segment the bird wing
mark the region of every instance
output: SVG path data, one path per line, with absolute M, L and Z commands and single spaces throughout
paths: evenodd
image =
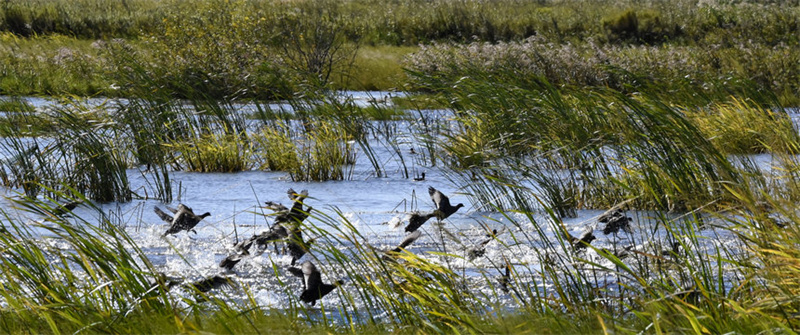
M 302 270 L 304 277 L 306 289 L 312 292 L 318 291 L 322 284 L 321 274 L 316 268 L 312 262 L 308 261 L 302 264 Z
M 174 218 L 173 217 L 173 216 L 166 213 L 162 210 L 159 208 L 154 206 L 154 212 L 164 221 L 168 223 L 172 223 Z
M 304 199 L 308 197 L 308 191 L 306 190 L 302 190 L 299 194 L 295 193 L 294 196 L 293 201 L 294 201 L 293 205 L 291 209 L 291 212 L 295 215 L 301 214 L 303 210 L 303 203 Z
M 290 209 L 282 205 L 282 204 L 270 201 L 266 201 L 264 207 L 269 209 L 275 212 L 280 212 L 287 211 Z
M 435 213 L 431 213 L 423 214 L 416 212 L 410 215 L 408 220 L 409 222 L 405 229 L 406 232 L 414 232 L 432 217 L 435 216 Z
M 432 187 L 429 187 L 429 193 L 437 209 L 447 208 L 451 207 L 450 206 L 449 198 L 443 194 L 439 191 Z
M 405 248 L 417 240 L 421 235 L 421 231 L 417 230 L 407 235 L 401 242 L 398 246 L 397 248 Z

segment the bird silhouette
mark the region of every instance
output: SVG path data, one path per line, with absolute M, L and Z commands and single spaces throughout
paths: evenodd
M 485 235 L 486 238 L 482 240 L 476 244 L 467 248 L 467 255 L 469 260 L 471 261 L 475 259 L 484 255 L 486 250 L 485 249 L 486 245 L 493 240 L 495 240 L 497 236 L 505 230 L 502 230 L 498 233 L 499 232 L 495 229 Z
M 243 252 L 237 252 L 233 254 L 228 256 L 220 262 L 219 266 L 229 271 L 233 269 L 233 267 L 241 261 L 244 257 L 249 256 L 249 251 L 245 249 Z
M 443 194 L 439 191 L 434 188 L 429 186 L 428 190 L 431 197 L 436 207 L 436 216 L 439 221 L 443 220 L 447 218 L 453 214 L 460 208 L 464 206 L 461 202 L 455 206 L 452 206 L 448 197 Z
M 295 265 L 296 261 L 303 257 L 308 252 L 310 247 L 315 241 L 315 239 L 310 239 L 306 241 L 303 240 L 302 231 L 298 229 L 290 232 L 287 238 L 287 248 L 291 257 L 292 255 L 291 265 Z
M 593 233 L 593 229 L 590 228 L 583 232 L 581 236 L 577 238 L 568 233 L 569 232 L 564 231 L 565 236 L 570 244 L 574 250 L 579 251 L 584 250 L 592 241 L 596 239 Z
M 78 200 L 75 201 L 72 201 L 60 204 L 53 208 L 52 214 L 59 217 L 64 216 L 72 212 L 73 208 L 74 209 L 84 201 Z
M 336 288 L 343 285 L 343 281 L 338 280 L 332 284 L 322 283 L 321 274 L 313 263 L 309 261 L 307 261 L 302 264 L 301 269 L 304 276 L 305 288 L 299 297 L 303 302 L 310 303 L 313 307 L 318 299 L 319 300 L 328 294 Z
M 502 291 L 507 294 L 509 292 L 510 276 L 511 268 L 510 264 L 506 263 L 505 270 L 505 272 L 500 274 L 502 275 L 498 278 L 498 282 Z
M 231 287 L 235 285 L 232 279 L 222 276 L 216 275 L 211 277 L 192 283 L 185 285 L 186 288 L 193 289 L 203 293 L 206 293 L 211 290 L 220 288 L 224 286 Z
M 178 208 L 174 210 L 168 207 L 174 214 L 171 220 L 169 215 L 157 207 L 154 207 L 154 211 L 160 218 L 166 222 L 170 222 L 171 226 L 169 228 L 162 236 L 166 236 L 171 234 L 175 234 L 183 230 L 190 231 L 197 233 L 193 228 L 203 219 L 211 215 L 209 211 L 199 216 L 195 214 L 191 208 L 183 204 L 179 204 Z
M 421 237 L 421 233 L 420 231 L 416 231 L 407 235 L 398 245 L 398 246 L 388 252 L 392 252 L 396 253 L 400 252 Z
M 308 190 L 303 190 L 299 193 L 295 192 L 291 187 L 287 191 L 289 198 L 293 201 L 293 205 L 289 212 L 284 215 L 277 215 L 275 223 L 282 223 L 286 222 L 293 223 L 299 223 L 306 219 L 313 208 L 309 207 L 305 211 L 303 208 L 304 203 L 303 202 L 308 196 Z
M 406 232 L 413 232 L 420 228 L 421 226 L 431 218 L 437 216 L 437 214 L 434 210 L 434 212 L 427 213 L 413 212 L 409 217 L 409 222 L 405 229 Z
M 605 213 L 598 218 L 598 221 L 602 223 L 607 223 L 602 232 L 606 235 L 613 233 L 615 234 L 622 230 L 629 234 L 633 232 L 630 225 L 631 218 L 625 215 L 621 209 L 617 209 L 610 212 Z
M 394 256 L 398 255 L 403 250 L 416 241 L 421 235 L 421 231 L 417 230 L 407 235 L 398 245 L 398 246 L 390 250 L 385 251 L 385 255 L 383 256 L 384 260 L 389 261 L 394 261 Z
M 414 181 L 424 181 L 425 179 L 425 172 L 422 172 L 420 176 L 413 178 Z

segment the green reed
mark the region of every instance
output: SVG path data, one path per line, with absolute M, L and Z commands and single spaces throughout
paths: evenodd
M 41 114 L 35 111 L 22 113 L 16 116 L 26 121 L 28 131 L 17 128 L 5 127 L 5 140 L 3 145 L 11 154 L 11 158 L 3 163 L 10 172 L 4 179 L 7 186 L 21 186 L 28 196 L 35 197 L 40 190 L 39 184 L 51 189 L 59 189 L 62 184 L 70 185 L 91 198 L 100 201 L 128 201 L 132 198 L 127 176 L 127 155 L 114 143 L 118 136 L 115 123 L 106 117 L 103 106 L 90 106 L 79 101 L 70 102 L 65 100 L 63 106 Z M 23 138 L 27 135 L 34 138 Z
M 608 331 L 631 332 L 642 330 L 693 332 L 756 332 L 777 327 L 791 331 L 796 326 L 785 316 L 795 312 L 797 283 L 787 274 L 795 270 L 794 252 L 789 247 L 796 239 L 796 215 L 776 198 L 771 203 L 788 217 L 788 229 L 770 225 L 757 204 L 742 194 L 740 203 L 752 206 L 710 211 L 714 205 L 686 213 L 630 212 L 637 223 L 625 240 L 612 236 L 601 236 L 615 241 L 608 251 L 588 246 L 586 251 L 576 251 L 559 232 L 565 229 L 559 215 L 545 206 L 543 212 L 521 211 L 522 216 L 506 212 L 508 244 L 497 241 L 502 258 L 490 261 L 494 266 L 476 269 L 480 275 L 465 277 L 454 263 L 469 244 L 450 234 L 445 226 L 429 225 L 423 229 L 435 244 L 432 251 L 419 252 L 414 245 L 395 255 L 385 255 L 384 243 L 369 240 L 337 209 L 316 211 L 300 228 L 317 239 L 310 250 L 326 282 L 344 277 L 346 284 L 333 292 L 340 298 L 335 306 L 327 298 L 317 303 L 326 311 L 335 310 L 345 323 L 342 327 L 293 298 L 284 310 L 264 310 L 250 298 L 238 303 L 227 302 L 224 292 L 209 292 L 207 303 L 171 296 L 148 259 L 128 235 L 113 215 L 98 215 L 102 222 L 95 224 L 78 217 L 67 219 L 55 215 L 57 208 L 49 200 L 19 199 L 15 207 L 44 220 L 31 226 L 6 212 L 0 244 L 5 254 L 2 293 L 6 303 L 17 311 L 0 322 L 3 330 L 14 333 L 26 328 L 56 333 L 79 330 L 121 332 L 143 327 L 151 332 L 209 330 L 231 333 L 261 329 L 401 332 L 470 333 L 547 324 L 545 332 L 562 333 L 595 331 L 600 326 Z M 516 264 L 508 280 L 510 302 L 491 302 L 504 294 L 496 281 L 502 267 L 522 252 L 535 260 Z M 713 228 L 739 233 L 731 245 L 699 238 L 698 231 L 713 222 L 733 225 Z M 296 290 L 288 281 L 280 282 L 278 291 L 294 297 Z M 40 231 L 66 244 L 58 248 L 50 247 Z M 90 207 L 92 203 L 76 194 L 59 194 L 59 198 L 83 200 Z M 282 272 L 278 264 L 271 264 L 276 276 Z M 137 326 L 147 316 L 152 322 Z M 624 209 L 634 201 L 618 204 Z M 636 249 L 624 250 L 626 245 L 635 245 Z M 742 215 L 728 216 L 733 210 Z
M 743 122 L 711 129 L 702 122 L 715 120 L 714 113 L 687 117 L 682 108 L 669 105 L 657 96 L 641 94 L 631 96 L 610 90 L 579 90 L 566 87 L 556 88 L 542 79 L 529 81 L 522 86 L 500 84 L 495 77 L 476 73 L 471 77 L 462 78 L 458 84 L 441 92 L 443 98 L 450 101 L 456 126 L 439 135 L 426 137 L 429 144 L 435 147 L 456 176 L 451 178 L 463 186 L 467 180 L 484 180 L 483 185 L 471 185 L 475 202 L 507 208 L 509 204 L 492 201 L 509 192 L 507 185 L 517 185 L 513 189 L 537 190 L 546 195 L 547 205 L 565 216 L 576 208 L 592 208 L 609 206 L 627 199 L 635 199 L 638 208 L 690 209 L 714 201 L 734 201 L 725 189 L 726 185 L 742 185 L 744 176 L 726 156 L 732 141 L 723 144 L 716 140 L 732 136 L 754 148 L 763 148 L 765 143 L 774 143 L 770 147 L 792 145 L 797 142 L 787 118 L 766 111 L 771 107 L 744 109 L 722 109 L 727 115 L 749 117 L 747 124 L 762 130 L 746 131 L 749 137 L 741 139 L 734 128 Z M 531 208 L 524 200 L 510 208 Z M 764 178 L 757 171 L 753 178 Z

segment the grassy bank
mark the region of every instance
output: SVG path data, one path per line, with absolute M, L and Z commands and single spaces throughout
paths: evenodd
M 138 0 L 125 2 L 44 0 L 32 2 L 7 1 L 0 9 L 0 31 L 4 31 L 0 62 L 5 79 L 0 84 L 0 94 L 130 96 L 129 87 L 143 84 L 173 90 L 176 96 L 189 97 L 174 82 L 193 83 L 211 97 L 286 98 L 308 86 L 321 84 L 344 89 L 399 89 L 424 90 L 431 84 L 406 77 L 401 69 L 438 72 L 448 82 L 471 72 L 471 66 L 520 68 L 522 76 L 544 75 L 551 83 L 594 87 L 607 86 L 628 91 L 674 92 L 686 95 L 697 92 L 707 95 L 737 94 L 741 82 L 753 82 L 760 90 L 771 91 L 786 104 L 797 104 L 797 68 L 799 12 L 796 3 L 707 2 L 681 1 L 666 6 L 660 2 L 622 1 L 558 1 L 485 3 L 455 1 L 413 2 L 386 4 L 368 0 L 341 2 L 204 1 L 196 2 Z M 149 78 L 140 78 L 126 70 L 133 65 L 146 68 Z M 411 62 L 403 62 L 403 57 L 414 52 Z M 429 46 L 415 53 L 419 44 Z

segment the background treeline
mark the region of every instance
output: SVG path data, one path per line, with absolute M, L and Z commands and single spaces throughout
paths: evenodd
M 430 1 L 380 1 L 376 0 L 332 1 L 204 0 L 198 1 L 176 0 L 31 0 L 4 0 L 0 6 L 0 30 L 25 37 L 58 34 L 90 39 L 107 38 L 133 38 L 161 32 L 168 18 L 176 16 L 193 16 L 200 13 L 197 9 L 210 5 L 217 6 L 220 14 L 239 14 L 231 20 L 247 18 L 268 20 L 238 21 L 246 27 L 275 33 L 282 30 L 281 21 L 273 18 L 291 13 L 332 12 L 342 14 L 340 27 L 347 35 L 371 44 L 412 45 L 443 40 L 465 42 L 476 40 L 493 42 L 518 40 L 536 35 L 563 42 L 578 42 L 589 38 L 612 43 L 658 44 L 664 43 L 697 44 L 734 43 L 747 40 L 772 45 L 798 42 L 799 13 L 797 1 L 700 1 L 694 0 L 664 1 L 606 0 L 597 1 L 567 0 L 520 1 L 516 0 L 480 1 L 438 0 Z M 223 7 L 236 8 L 235 13 L 226 13 Z
M 131 96 L 140 88 L 167 90 L 173 96 L 186 98 L 198 91 L 211 98 L 247 97 L 268 99 L 290 97 L 309 85 L 330 85 L 336 89 L 375 90 L 402 89 L 429 90 L 431 83 L 405 74 L 404 69 L 453 78 L 474 67 L 523 67 L 525 75 L 543 76 L 553 83 L 579 86 L 609 86 L 616 89 L 695 92 L 742 82 L 776 94 L 784 104 L 796 104 L 800 70 L 797 66 L 800 11 L 797 1 L 528 1 L 502 0 L 489 2 L 444 0 L 426 1 L 315 1 L 207 0 L 195 1 L 173 0 L 80 1 L 52 0 L 23 1 L 7 0 L 0 3 L 0 94 Z M 507 53 L 522 50 L 530 62 L 548 65 L 536 72 Z M 468 50 L 477 47 L 502 54 L 485 55 Z M 718 92 L 727 95 L 737 91 L 724 89 Z

